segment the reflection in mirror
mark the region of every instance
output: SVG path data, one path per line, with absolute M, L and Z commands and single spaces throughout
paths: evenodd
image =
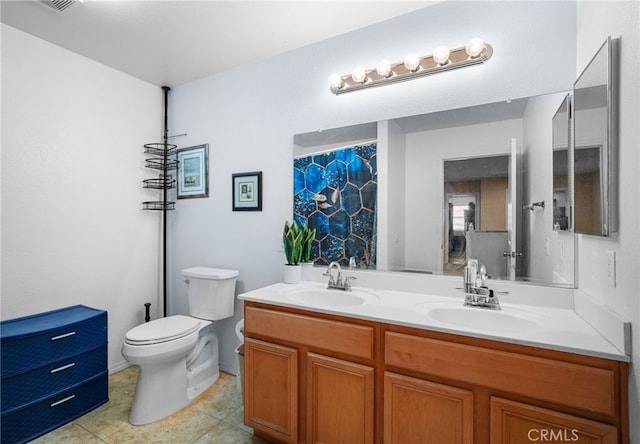
M 294 157 L 377 141 L 378 198 L 376 209 L 376 270 L 441 274 L 463 276 L 459 269 L 462 259 L 484 255 L 488 245 L 495 249 L 490 258 L 482 259 L 493 279 L 513 279 L 537 284 L 570 287 L 574 285 L 574 233 L 553 231 L 550 203 L 547 210 L 523 210 L 522 196 L 531 199 L 524 202 L 552 201 L 553 191 L 550 148 L 552 141 L 552 118 L 567 93 L 563 92 L 534 97 L 516 99 L 335 129 L 324 129 L 294 136 Z M 485 183 L 471 188 L 468 182 Z
M 553 154 L 553 229 L 566 231 L 571 229 L 570 224 L 571 213 L 569 179 L 569 145 L 570 123 L 570 95 L 567 94 L 552 120 Z
M 508 178 L 509 156 L 503 155 L 478 157 L 456 160 L 445 160 L 444 164 L 445 222 L 445 245 L 443 263 L 443 274 L 461 275 L 468 259 L 476 259 L 485 266 L 489 277 L 495 279 L 507 279 L 507 262 L 503 253 L 509 250 L 506 205 L 509 182 Z
M 616 167 L 617 105 L 615 59 L 616 41 L 608 38 L 574 84 L 574 164 L 574 226 L 577 233 L 609 236 L 616 231 L 615 222 L 617 186 Z

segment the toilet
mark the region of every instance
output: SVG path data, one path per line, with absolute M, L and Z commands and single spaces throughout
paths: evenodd
M 195 267 L 182 270 L 188 290 L 189 315 L 174 315 L 152 321 L 135 327 L 127 332 L 122 347 L 122 355 L 129 362 L 139 366 L 139 375 L 129 420 L 132 425 L 141 425 L 157 421 L 182 409 L 216 381 L 219 375 L 218 356 L 218 340 L 213 331 L 213 321 L 233 317 L 237 270 L 201 267 Z

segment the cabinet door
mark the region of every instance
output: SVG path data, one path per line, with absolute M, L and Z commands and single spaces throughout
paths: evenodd
M 297 443 L 298 412 L 298 399 L 297 395 L 298 379 L 298 353 L 295 349 L 265 342 L 245 337 L 245 423 L 261 434 L 286 443 Z
M 353 444 L 362 443 L 372 443 L 374 438 L 374 408 L 373 404 L 374 396 L 374 368 L 312 353 L 307 355 L 307 442 L 328 444 L 337 443 Z
M 612 444 L 618 442 L 617 429 L 613 426 L 558 412 L 508 400 L 492 397 L 491 402 L 491 442 L 495 444 L 530 444 L 534 442 L 569 442 L 581 444 Z
M 385 372 L 384 381 L 384 444 L 396 444 L 405 443 L 410 444 L 473 443 L 473 392 L 441 384 L 389 372 Z

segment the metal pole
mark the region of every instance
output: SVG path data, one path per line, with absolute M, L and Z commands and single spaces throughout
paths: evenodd
M 163 316 L 167 317 L 167 242 L 168 234 L 167 229 L 168 195 L 167 184 L 169 155 L 168 154 L 168 92 L 170 91 L 170 87 L 164 85 L 162 88 L 164 92 L 164 136 L 163 138 L 164 148 L 163 187 Z

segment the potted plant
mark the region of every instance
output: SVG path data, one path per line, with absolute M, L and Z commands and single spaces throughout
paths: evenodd
M 316 233 L 316 229 L 311 230 L 306 224 L 303 224 L 300 229 L 302 233 L 301 246 L 302 244 L 301 262 L 306 263 L 311 263 L 312 242 L 315 238 Z
M 284 283 L 298 283 L 301 279 L 301 268 L 299 264 L 302 257 L 302 241 L 303 233 L 294 220 L 291 224 L 287 221 L 284 226 L 283 235 L 283 246 L 287 263 L 284 265 Z
M 302 280 L 310 280 L 313 264 L 311 257 L 313 240 L 315 239 L 316 229 L 311 230 L 306 224 L 301 224 L 300 230 L 302 233 L 301 243 L 302 247 L 301 261 L 302 271 Z

